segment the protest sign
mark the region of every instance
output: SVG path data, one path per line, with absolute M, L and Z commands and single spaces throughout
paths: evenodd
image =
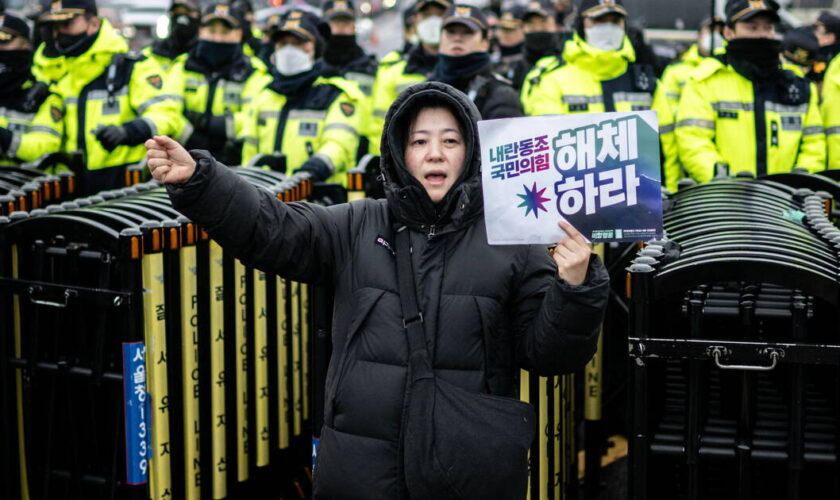
M 565 219 L 592 242 L 621 241 L 645 241 L 662 235 L 662 221 L 659 144 L 657 115 L 652 111 L 542 116 L 482 121 L 478 122 L 482 162 L 482 179 L 488 240 L 489 244 L 552 244 L 565 235 L 556 222 Z

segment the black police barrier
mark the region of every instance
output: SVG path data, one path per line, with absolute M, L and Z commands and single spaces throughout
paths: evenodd
M 0 380 L 3 389 L 0 427 L 4 444 L 0 471 L 4 498 L 189 498 L 257 498 L 264 494 L 302 499 L 311 494 L 310 437 L 306 429 L 312 426 L 310 331 L 310 292 L 307 286 L 244 267 L 171 206 L 164 190 L 152 182 L 23 212 L 35 204 L 14 205 L 15 212 L 0 218 Z M 127 485 L 121 342 L 146 341 L 146 378 L 151 416 L 147 485 Z M 278 173 L 243 167 L 235 172 L 287 202 L 313 196 L 313 185 L 304 174 L 288 178 Z M 341 201 L 341 189 L 328 185 L 318 186 L 315 198 Z
M 793 173 L 758 180 L 723 179 L 683 189 L 665 200 L 665 239 L 647 243 L 628 268 L 627 292 L 631 299 L 630 350 L 632 390 L 630 460 L 630 498 L 659 498 L 835 498 L 840 495 L 837 416 L 840 405 L 840 352 L 838 304 L 840 300 L 840 232 L 829 219 L 837 186 L 829 178 Z M 819 193 L 800 186 L 824 188 Z
M 69 172 L 61 172 L 56 175 L 48 174 L 38 168 L 46 165 L 52 161 L 49 157 L 43 159 L 43 163 L 35 163 L 18 167 L 0 166 L 0 215 L 8 215 L 15 211 L 27 211 L 43 207 L 43 206 L 68 200 L 75 197 L 76 186 L 73 174 Z
M 578 460 L 576 444 L 576 406 L 580 406 L 576 399 L 576 384 L 581 379 L 573 374 L 554 377 L 540 377 L 523 370 L 520 374 L 520 398 L 534 405 L 537 417 L 537 428 L 536 437 L 530 451 L 529 462 L 530 476 L 527 496 L 528 500 L 563 500 L 577 497 L 578 471 Z M 379 156 L 366 155 L 357 167 L 348 171 L 347 188 L 347 198 L 351 202 L 365 198 L 385 198 L 380 179 Z M 586 402 L 600 413 L 600 397 L 596 401 Z M 592 369 L 594 374 L 601 368 L 593 363 Z M 326 362 L 322 354 L 317 360 L 322 363 Z M 316 390 L 316 395 L 321 394 L 321 404 L 323 404 L 323 393 Z M 322 364 L 324 372 L 327 364 Z

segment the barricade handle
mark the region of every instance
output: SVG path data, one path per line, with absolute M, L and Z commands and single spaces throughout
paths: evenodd
M 27 290 L 30 302 L 37 305 L 59 308 L 65 308 L 68 306 L 70 299 L 78 296 L 78 292 L 71 289 L 65 289 L 64 294 L 64 303 L 53 301 L 36 299 L 35 294 L 44 290 L 39 286 L 30 286 Z
M 737 365 L 725 364 L 721 362 L 721 357 L 725 355 L 729 354 L 729 350 L 724 347 L 712 346 L 707 349 L 707 354 L 713 358 L 717 367 L 721 369 L 728 370 L 755 371 L 771 371 L 776 368 L 779 358 L 784 356 L 784 351 L 771 348 L 763 349 L 761 353 L 770 357 L 771 361 L 771 365 Z

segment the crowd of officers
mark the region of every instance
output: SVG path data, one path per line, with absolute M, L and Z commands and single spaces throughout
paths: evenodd
M 144 159 L 143 142 L 155 135 L 169 135 L 191 148 L 206 149 L 227 165 L 253 165 L 287 172 L 306 171 L 316 180 L 344 180 L 342 174 L 367 153 L 377 154 L 386 112 L 403 89 L 426 80 L 443 81 L 466 93 L 486 119 L 549 114 L 650 110 L 658 112 L 663 156 L 663 185 L 673 191 L 682 177 L 704 182 L 720 174 L 772 174 L 802 167 L 812 172 L 840 166 L 840 25 L 840 18 L 825 11 L 814 26 L 787 30 L 782 37 L 777 4 L 771 0 L 728 0 L 724 17 L 705 20 L 694 44 L 662 72 L 639 30 L 627 25 L 628 11 L 621 0 L 532 0 L 497 12 L 440 0 L 418 0 L 403 12 L 405 46 L 377 61 L 357 44 L 352 0 L 327 0 L 319 17 L 311 9 L 291 8 L 256 27 L 250 0 L 198 4 L 196 0 L 174 0 L 169 11 L 169 35 L 135 54 L 106 18 L 99 17 L 95 0 L 53 0 L 30 16 L 34 29 L 24 18 L 0 11 L 0 165 L 27 164 L 56 151 L 79 158 L 89 193 L 122 185 L 125 168 Z

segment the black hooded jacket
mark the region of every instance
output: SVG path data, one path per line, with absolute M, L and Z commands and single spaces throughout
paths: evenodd
M 401 424 L 406 395 L 407 340 L 403 326 L 394 255 L 395 228 L 409 227 L 418 304 L 424 315 L 424 329 L 436 376 L 471 392 L 517 397 L 520 367 L 545 376 L 580 370 L 595 351 L 597 332 L 608 297 L 608 277 L 602 263 L 593 255 L 584 284 L 572 287 L 558 278 L 556 266 L 544 246 L 488 246 L 483 214 L 477 129 L 478 111 L 465 95 L 442 83 L 426 82 L 407 89 L 389 109 L 382 141 L 382 165 L 387 200 L 369 199 L 328 207 L 305 203 L 279 203 L 271 194 L 251 186 L 203 152 L 192 152 L 198 163 L 195 175 L 185 184 L 166 186 L 175 207 L 202 227 L 227 250 L 247 264 L 303 283 L 334 283 L 335 299 L 332 333 L 333 352 L 326 379 L 325 415 L 315 473 L 315 499 L 406 498 L 409 494 L 401 467 Z M 413 112 L 429 100 L 446 101 L 455 111 L 464 130 L 467 162 L 461 178 L 440 203 L 433 204 L 419 182 L 410 175 L 403 162 L 404 135 Z

